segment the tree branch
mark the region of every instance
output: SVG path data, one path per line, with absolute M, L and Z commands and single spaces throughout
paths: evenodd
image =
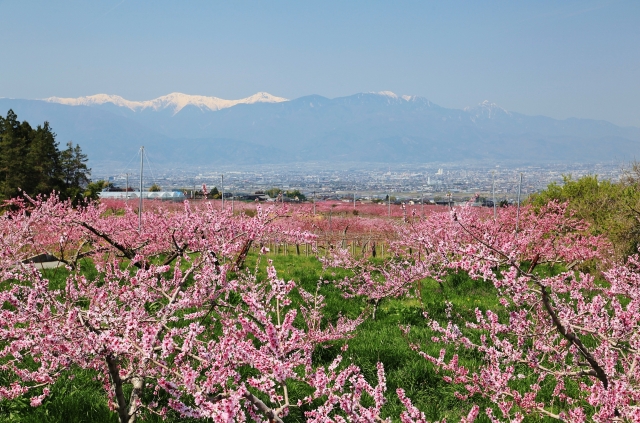
M 148 262 L 141 263 L 133 261 L 135 257 L 135 252 L 131 249 L 124 246 L 112 239 L 109 235 L 94 228 L 85 222 L 80 222 L 80 225 L 85 228 L 92 233 L 101 238 L 118 250 L 127 258 L 132 261 L 133 265 L 141 269 L 147 270 L 149 266 Z
M 545 309 L 551 318 L 556 328 L 561 335 L 576 347 L 587 361 L 595 373 L 595 377 L 599 379 L 603 384 L 604 388 L 607 389 L 609 384 L 607 376 L 604 370 L 595 359 L 591 353 L 587 349 L 582 342 L 574 333 L 569 331 L 562 323 L 556 313 L 551 304 L 551 300 L 546 286 L 542 285 L 537 279 L 535 282 L 541 289 L 542 301 Z
M 247 391 L 244 395 L 245 398 L 256 407 L 259 411 L 263 412 L 270 421 L 271 422 L 280 423 L 284 423 L 282 419 L 270 408 L 262 401 L 254 395 Z

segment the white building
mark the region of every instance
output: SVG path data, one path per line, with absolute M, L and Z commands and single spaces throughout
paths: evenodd
M 184 201 L 186 198 L 183 192 L 177 191 L 159 191 L 155 192 L 142 192 L 142 199 L 152 199 L 166 201 Z M 140 192 L 132 191 L 127 192 L 123 191 L 118 192 L 108 191 L 103 191 L 98 194 L 99 198 L 104 199 L 119 199 L 123 200 L 130 199 L 138 199 L 140 196 Z

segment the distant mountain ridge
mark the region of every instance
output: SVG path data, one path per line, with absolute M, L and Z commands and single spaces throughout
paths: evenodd
M 216 111 L 225 108 L 232 107 L 238 104 L 251 104 L 263 102 L 272 103 L 288 101 L 288 99 L 277 97 L 265 92 L 259 92 L 249 97 L 238 100 L 226 100 L 215 97 L 211 97 L 195 95 L 189 95 L 181 93 L 173 93 L 147 101 L 130 101 L 116 95 L 100 94 L 85 97 L 73 98 L 69 98 L 51 97 L 43 99 L 43 101 L 73 106 L 97 106 L 109 103 L 119 107 L 125 107 L 133 111 L 142 110 L 149 108 L 155 111 L 163 109 L 171 108 L 174 114 L 179 112 L 184 107 L 190 105 L 211 111 Z
M 506 110 L 488 101 L 463 109 L 447 109 L 419 96 L 400 96 L 388 91 L 374 93 L 362 93 L 331 99 L 316 94 L 290 100 L 263 92 L 237 101 L 175 93 L 146 101 L 131 101 L 118 96 L 103 94 L 72 99 L 54 97 L 42 100 L 0 99 L 0 114 L 12 108 L 21 120 L 26 120 L 35 125 L 49 120 L 61 143 L 71 140 L 80 144 L 93 163 L 107 163 L 114 166 L 127 161 L 140 145 L 145 145 L 158 162 L 166 166 L 183 167 L 196 165 L 304 162 L 308 161 L 397 163 L 452 162 L 469 160 L 494 162 L 507 161 L 534 163 L 553 161 L 581 162 L 626 161 L 640 157 L 640 127 L 620 127 L 604 121 L 574 118 L 559 120 L 541 116 L 529 116 Z

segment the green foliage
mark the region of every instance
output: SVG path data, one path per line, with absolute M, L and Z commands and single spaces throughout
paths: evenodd
M 105 188 L 111 185 L 113 185 L 104 180 L 97 180 L 99 181 L 89 183 L 84 191 L 84 197 L 93 200 L 98 200 L 98 193 L 102 191 Z
M 17 115 L 10 109 L 5 118 L 0 115 L 0 199 L 7 199 L 19 195 L 21 191 L 31 195 L 48 194 L 55 190 L 64 197 L 77 199 L 82 198 L 83 188 L 89 184 L 90 169 L 86 166 L 87 158 L 78 145 L 74 145 L 69 141 L 66 150 L 60 151 L 48 121 L 34 129 L 26 122 L 18 122 Z
M 607 180 L 599 180 L 596 175 L 585 176 L 576 180 L 569 176 L 563 176 L 563 184 L 552 183 L 544 190 L 531 196 L 529 200 L 534 206 L 541 206 L 553 200 L 561 202 L 568 202 L 570 211 L 577 217 L 590 223 L 592 233 L 607 236 L 612 243 L 618 256 L 624 257 L 639 251 L 638 246 L 640 242 L 640 223 L 638 219 L 640 215 L 640 174 L 638 166 L 634 164 L 635 171 L 628 172 L 621 182 L 614 182 Z
M 294 190 L 289 190 L 285 192 L 285 196 L 291 199 L 298 201 L 306 201 L 306 196 L 299 191 L 301 190 L 296 189 Z
M 86 155 L 82 153 L 80 146 L 69 141 L 66 149 L 60 152 L 60 158 L 62 169 L 62 173 L 63 179 L 67 188 L 67 193 L 68 197 L 75 198 L 79 198 L 83 187 L 86 187 L 90 182 L 89 176 L 90 170 L 86 164 L 88 160 Z
M 117 422 L 117 417 L 109 408 L 106 400 L 102 392 L 102 386 L 95 373 L 80 369 L 72 369 L 64 374 L 51 388 L 55 394 L 45 399 L 42 405 L 38 407 L 31 407 L 28 399 L 23 397 L 10 401 L 0 401 L 0 421 L 7 422 L 35 423 L 40 422 L 58 422 L 62 423 L 73 422 Z
M 221 192 L 216 188 L 218 187 L 213 187 L 210 191 L 208 195 L 208 198 L 213 199 L 220 199 L 221 197 Z
M 422 281 L 420 298 L 404 298 L 383 300 L 380 304 L 375 321 L 371 319 L 371 305 L 363 298 L 344 299 L 342 290 L 332 284 L 351 274 L 343 269 L 336 268 L 322 274 L 322 267 L 317 258 L 270 254 L 279 276 L 285 280 L 292 280 L 309 292 L 319 291 L 325 298 L 326 304 L 323 314 L 333 321 L 340 315 L 354 318 L 363 313 L 368 317 L 357 329 L 355 337 L 346 342 L 349 346 L 346 352 L 340 352 L 341 343 L 319 348 L 314 353 L 314 363 L 326 365 L 330 364 L 337 354 L 342 354 L 346 363 L 353 363 L 360 367 L 369 383 L 376 383 L 376 365 L 379 360 L 384 364 L 387 380 L 387 404 L 383 409 L 383 417 L 391 417 L 395 422 L 403 407 L 395 393 L 397 388 L 402 387 L 418 408 L 426 413 L 428 418 L 433 421 L 445 418 L 449 421 L 456 421 L 467 414 L 471 405 L 457 399 L 453 393 L 460 388 L 443 381 L 442 376 L 432 365 L 411 349 L 410 342 L 419 343 L 428 353 L 437 356 L 441 348 L 446 348 L 448 358 L 455 353 L 461 354 L 461 362 L 468 365 L 480 364 L 477 353 L 464 350 L 456 351 L 455 347 L 433 342 L 430 338 L 435 335 L 427 325 L 423 313 L 442 322 L 449 321 L 446 309 L 446 301 L 453 303 L 453 322 L 464 328 L 464 320 L 475 321 L 475 309 L 501 311 L 494 285 L 485 282 L 472 280 L 464 273 L 452 274 L 443 286 L 432 280 Z M 291 414 L 284 422 L 304 422 L 303 409 L 292 408 Z M 292 382 L 289 386 L 289 395 L 302 397 L 308 393 Z M 399 326 L 408 324 L 412 326 L 410 340 L 404 337 Z M 483 409 L 492 405 L 489 400 L 473 397 Z M 255 256 L 250 256 L 247 263 L 248 269 L 255 266 Z M 318 285 L 319 278 L 326 282 Z
M 323 273 L 321 264 L 316 258 L 293 255 L 281 255 L 269 254 L 281 278 L 294 281 L 308 292 L 319 292 L 326 300 L 325 316 L 333 323 L 340 315 L 355 318 L 363 313 L 368 317 L 358 328 L 354 338 L 347 341 L 349 347 L 346 352 L 341 351 L 342 341 L 318 348 L 314 353 L 314 362 L 318 365 L 327 365 L 340 353 L 345 359 L 344 365 L 352 363 L 360 367 L 369 382 L 376 384 L 376 362 L 381 361 L 384 365 L 387 378 L 387 404 L 383 409 L 383 417 L 396 418 L 403 409 L 395 393 L 396 388 L 403 387 L 416 406 L 425 412 L 430 420 L 447 419 L 454 422 L 467 413 L 472 405 L 455 397 L 456 386 L 446 383 L 432 365 L 411 349 L 410 342 L 418 343 L 430 354 L 437 355 L 441 348 L 447 348 L 447 358 L 458 352 L 462 363 L 473 366 L 481 360 L 476 353 L 464 350 L 456 351 L 453 347 L 431 341 L 434 334 L 426 323 L 423 313 L 442 322 L 449 321 L 445 302 L 451 302 L 453 309 L 453 321 L 462 327 L 465 320 L 475 320 L 474 308 L 500 310 L 497 295 L 492 285 L 482 281 L 473 281 L 463 273 L 452 274 L 442 286 L 431 280 L 422 281 L 420 296 L 414 298 L 389 299 L 381 302 L 375 320 L 370 319 L 371 305 L 363 298 L 344 298 L 342 290 L 332 283 L 351 274 L 342 268 Z M 37 422 L 41 421 L 54 422 L 71 421 L 114 422 L 118 419 L 109 409 L 97 372 L 72 368 L 52 386 L 51 394 L 40 407 L 31 407 L 26 398 L 0 402 L 0 421 Z M 50 289 L 64 290 L 68 272 L 63 268 L 46 270 L 44 276 L 50 280 Z M 308 387 L 290 380 L 287 384 L 290 397 L 295 400 L 310 394 Z M 307 407 L 292 407 L 291 414 L 284 419 L 286 423 L 306 421 L 303 414 Z M 95 267 L 86 259 L 82 261 L 83 273 L 90 279 L 96 277 Z M 398 326 L 408 324 L 412 326 L 410 338 L 406 340 Z M 266 261 L 263 257 L 259 265 L 259 278 L 266 278 Z M 252 268 L 256 267 L 257 256 L 251 253 L 245 266 Z M 167 421 L 188 422 L 193 420 L 180 418 L 170 411 Z M 492 406 L 489 400 L 474 398 L 483 409 Z M 161 422 L 160 416 L 148 415 L 144 422 Z M 297 298 L 293 298 L 292 307 L 296 307 Z M 326 282 L 318 284 L 319 279 Z
M 272 188 L 265 191 L 265 192 L 269 197 L 274 198 L 275 198 L 282 193 L 282 190 L 278 188 Z
M 159 192 L 161 191 L 161 187 L 155 183 L 149 188 L 148 192 Z

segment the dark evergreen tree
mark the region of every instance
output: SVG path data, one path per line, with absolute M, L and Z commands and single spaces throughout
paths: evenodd
M 33 129 L 26 122 L 20 123 L 17 119 L 17 115 L 10 109 L 6 117 L 0 125 L 0 190 L 0 194 L 4 198 L 10 198 L 16 196 L 19 192 L 19 188 L 27 185 L 28 170 L 28 165 L 25 159 L 29 149 L 29 136 Z
M 34 129 L 26 122 L 18 122 L 17 115 L 10 109 L 5 118 L 0 115 L 0 199 L 7 199 L 19 195 L 21 190 L 29 195 L 48 194 L 55 190 L 63 197 L 81 198 L 83 190 L 89 183 L 90 170 L 87 166 L 87 156 L 81 152 L 79 145 L 67 144 L 67 149 L 61 152 L 58 148 L 58 144 L 48 122 Z
M 61 164 L 63 180 L 67 188 L 67 195 L 72 198 L 78 198 L 90 182 L 89 178 L 91 171 L 86 164 L 88 160 L 86 154 L 82 153 L 80 146 L 69 141 L 66 149 L 61 152 Z
M 30 143 L 29 151 L 27 155 L 27 164 L 30 169 L 30 172 L 27 178 L 27 184 L 23 188 L 26 192 L 36 194 L 47 194 L 54 190 L 61 193 L 65 190 L 65 186 L 62 180 L 62 169 L 60 161 L 60 153 L 58 149 L 58 144 L 55 140 L 55 134 L 52 132 L 48 122 L 45 122 L 43 126 L 38 126 Z

